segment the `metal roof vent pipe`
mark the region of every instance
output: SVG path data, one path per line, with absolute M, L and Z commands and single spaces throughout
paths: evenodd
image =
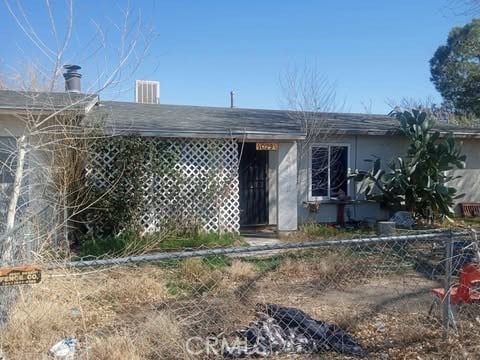
M 235 102 L 234 104 L 235 99 L 235 95 L 234 91 L 231 91 L 230 94 L 230 99 L 231 101 L 230 106 L 232 109 L 235 108 Z
M 77 65 L 64 65 L 63 68 L 67 71 L 63 74 L 65 81 L 65 91 L 67 92 L 76 93 L 80 93 L 81 91 L 81 82 L 80 80 L 82 76 L 82 75 L 77 71 L 81 69 L 81 67 Z

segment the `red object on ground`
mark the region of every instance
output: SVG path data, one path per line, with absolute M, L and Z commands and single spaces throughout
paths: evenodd
M 459 284 L 454 285 L 450 290 L 450 302 L 455 305 L 461 303 L 467 303 L 480 302 L 480 289 L 476 289 L 475 286 L 480 284 L 480 271 L 476 265 L 471 264 L 467 264 L 462 267 L 459 278 Z M 445 296 L 445 288 L 435 288 L 431 290 L 433 294 L 443 300 Z

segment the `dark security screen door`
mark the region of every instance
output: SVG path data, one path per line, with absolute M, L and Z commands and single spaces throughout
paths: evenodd
M 267 177 L 268 165 L 268 151 L 257 151 L 254 143 L 239 144 L 239 153 L 242 152 L 240 162 L 239 176 L 240 194 L 240 225 L 259 225 L 268 223 L 268 215 L 267 211 L 268 207 Z

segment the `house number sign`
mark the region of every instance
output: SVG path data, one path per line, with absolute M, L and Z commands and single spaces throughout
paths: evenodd
M 259 151 L 277 151 L 278 149 L 278 143 L 256 143 L 256 150 Z

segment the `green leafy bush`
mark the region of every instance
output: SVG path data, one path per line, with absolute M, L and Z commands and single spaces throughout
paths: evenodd
M 451 133 L 443 138 L 438 131 L 433 130 L 434 120 L 422 111 L 412 109 L 412 112 L 406 111 L 393 114 L 399 122 L 402 133 L 408 138 L 409 142 L 406 155 L 393 160 L 389 163 L 386 170 L 382 169 L 379 159 L 374 160 L 372 168 L 367 171 L 356 170 L 352 176 L 356 180 L 361 182 L 359 192 L 365 194 L 367 198 L 376 200 L 391 210 L 406 210 L 423 219 L 432 220 L 436 217 L 443 217 L 453 215 L 453 200 L 462 196 L 455 188 L 448 186 L 448 182 L 455 178 L 448 172 L 456 168 L 462 169 L 465 165 L 466 156 L 462 154 Z

